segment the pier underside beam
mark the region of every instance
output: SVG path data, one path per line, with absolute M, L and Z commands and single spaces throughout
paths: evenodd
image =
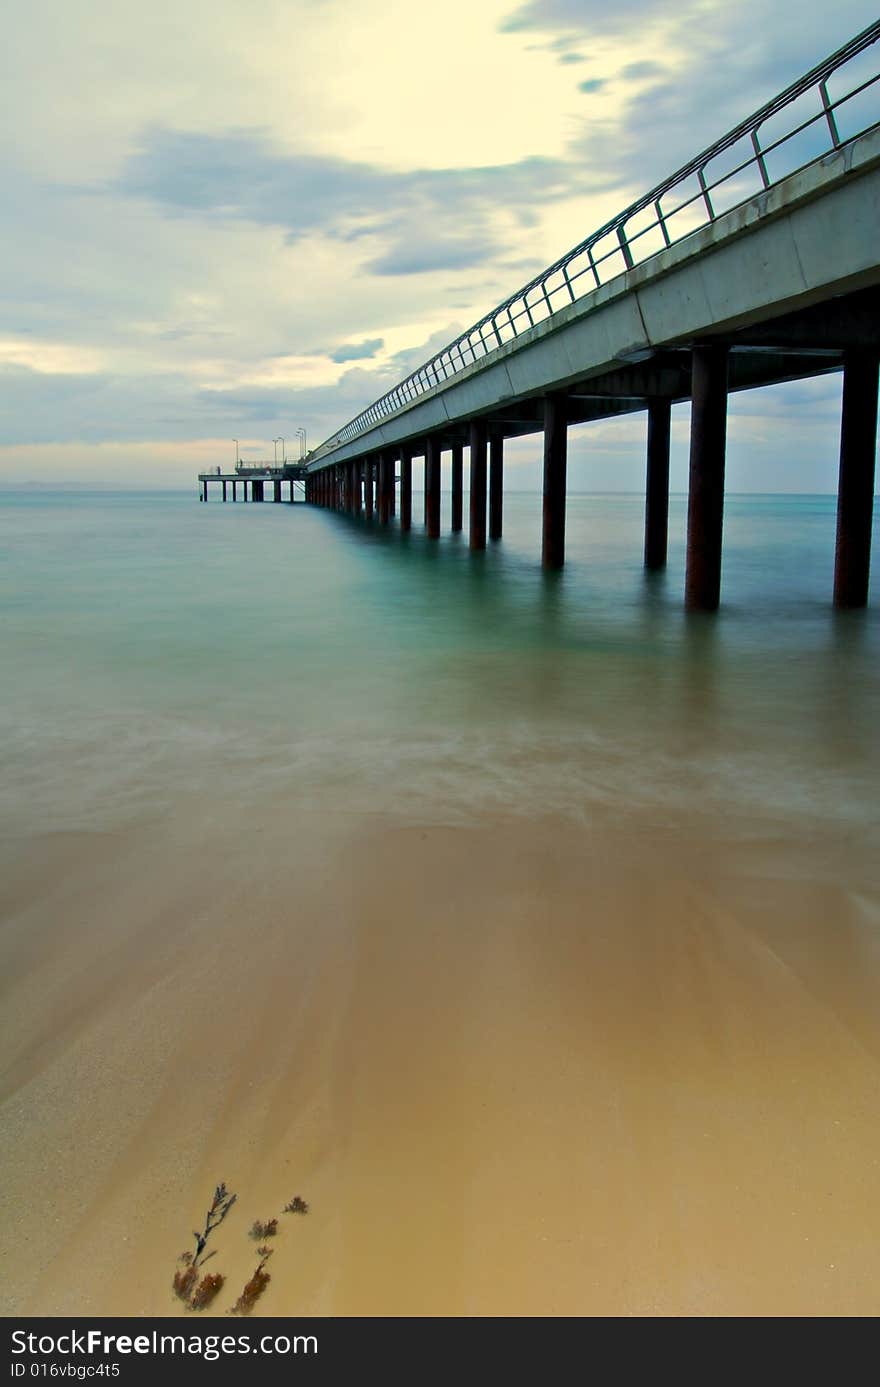
M 485 420 L 477 419 L 470 424 L 470 524 L 469 545 L 472 550 L 483 550 L 486 546 L 487 459 L 487 426 Z
M 503 524 L 503 456 L 504 440 L 500 435 L 491 439 L 489 445 L 489 539 L 496 540 L 501 539 Z
M 689 611 L 715 611 L 719 605 L 720 595 L 729 354 L 726 345 L 713 343 L 694 346 L 692 358 L 692 393 L 685 605 Z
M 451 451 L 451 504 L 452 508 L 451 521 L 452 532 L 460 532 L 463 527 L 463 447 L 461 443 L 453 443 Z
M 878 350 L 851 350 L 844 355 L 844 364 L 834 584 L 834 605 L 840 608 L 856 608 L 865 606 L 868 600 L 878 407 Z
M 544 411 L 543 533 L 542 552 L 542 566 L 549 569 L 558 569 L 564 565 L 565 544 L 568 403 L 564 396 L 552 395 L 546 397 Z
M 411 528 L 412 518 L 412 449 L 411 445 L 405 445 L 402 450 L 401 457 L 400 490 L 400 507 L 401 529 L 408 532 Z
M 651 399 L 648 408 L 646 497 L 644 563 L 647 570 L 659 570 L 665 567 L 667 558 L 671 399 Z
M 441 464 L 440 440 L 435 436 L 430 436 L 426 443 L 425 463 L 426 471 L 426 501 L 427 505 L 426 522 L 428 537 L 434 539 L 440 537 L 440 520 L 441 502 L 440 498 Z

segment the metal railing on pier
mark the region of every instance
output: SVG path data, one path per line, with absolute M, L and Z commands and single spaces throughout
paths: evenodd
M 595 292 L 602 284 L 654 256 L 794 173 L 880 125 L 880 59 L 873 47 L 880 39 L 880 25 L 877 21 L 656 187 L 629 206 L 529 282 L 339 430 L 310 455 L 310 463 L 392 416 L 568 305 Z

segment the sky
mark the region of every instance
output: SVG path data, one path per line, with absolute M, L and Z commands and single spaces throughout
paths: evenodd
M 0 222 L 0 481 L 191 487 L 198 469 L 233 462 L 235 437 L 245 458 L 271 457 L 277 435 L 296 456 L 298 427 L 314 446 L 541 268 L 876 18 L 875 1 L 731 0 L 447 0 L 431 7 L 401 0 L 106 0 L 21 0 L 6 10 L 0 76 L 4 216 Z M 834 491 L 841 379 L 836 375 L 731 397 L 728 485 L 734 490 Z M 643 485 L 645 420 L 634 416 L 571 430 L 571 488 L 633 491 Z M 507 485 L 527 489 L 540 483 L 540 437 L 510 443 Z M 672 488 L 684 489 L 688 408 L 675 408 Z

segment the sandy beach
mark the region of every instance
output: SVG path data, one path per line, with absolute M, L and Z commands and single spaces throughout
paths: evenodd
M 456 827 L 316 815 L 293 820 L 275 803 L 243 830 L 214 807 L 193 804 L 133 832 L 49 835 L 2 863 L 8 963 L 4 981 L 4 1314 L 179 1314 L 170 1278 L 221 1179 L 239 1200 L 215 1238 L 212 1268 L 229 1278 L 212 1314 L 227 1311 L 256 1262 L 248 1228 L 301 1194 L 311 1205 L 307 1217 L 283 1215 L 260 1314 L 559 1315 L 874 1314 L 880 1257 L 880 1036 L 877 883 L 867 871 L 864 846 L 851 835 L 739 823 L 594 816 L 589 825 L 558 818 Z

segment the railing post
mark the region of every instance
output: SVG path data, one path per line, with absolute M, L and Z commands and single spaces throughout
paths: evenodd
M 665 567 L 667 556 L 671 401 L 667 398 L 654 398 L 648 403 L 646 500 L 644 563 L 648 570 L 658 570 Z
M 487 427 L 485 419 L 474 419 L 470 426 L 470 528 L 469 545 L 472 550 L 481 550 L 486 548 L 486 533 Z
M 868 599 L 878 405 L 878 353 L 875 349 L 845 352 L 843 385 L 834 586 L 834 605 L 840 608 L 856 608 L 865 606 Z
M 715 611 L 719 605 L 720 595 L 728 375 L 728 347 L 722 344 L 708 343 L 695 346 L 692 352 L 692 396 L 685 602 L 689 611 Z

